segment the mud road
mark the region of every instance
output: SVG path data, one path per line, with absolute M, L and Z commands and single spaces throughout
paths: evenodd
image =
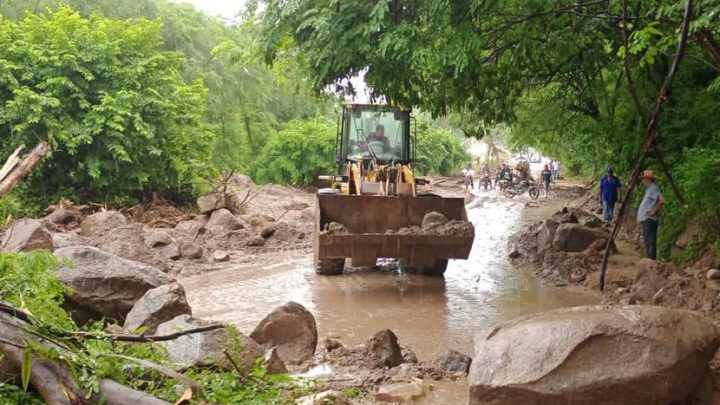
M 246 263 L 238 264 L 226 269 L 181 279 L 196 317 L 234 323 L 244 332 L 249 332 L 272 309 L 289 301 L 295 301 L 307 307 L 316 317 L 320 337 L 336 337 L 346 344 L 359 344 L 380 329 L 390 328 L 398 335 L 400 343 L 413 349 L 421 360 L 430 360 L 450 348 L 473 355 L 473 335 L 504 321 L 525 314 L 553 308 L 599 302 L 596 297 L 544 285 L 535 278 L 530 269 L 514 267 L 507 258 L 507 238 L 514 232 L 558 209 L 568 202 L 562 196 L 530 202 L 528 197 L 505 198 L 497 191 L 476 191 L 477 198 L 467 205 L 468 215 L 476 228 L 476 236 L 469 261 L 451 261 L 444 278 L 433 278 L 404 274 L 388 262 L 374 270 L 352 270 L 341 276 L 317 276 L 311 268 L 311 252 L 307 250 L 265 253 Z

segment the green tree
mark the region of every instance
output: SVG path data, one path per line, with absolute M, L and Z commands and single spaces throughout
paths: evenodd
M 188 193 L 199 176 L 208 174 L 213 134 L 206 129 L 202 121 L 206 90 L 201 82 L 185 83 L 178 72 L 184 58 L 179 53 L 161 52 L 160 23 L 146 20 L 111 20 L 95 16 L 84 18 L 70 8 L 61 7 L 58 11 L 46 14 L 29 14 L 20 21 L 0 20 L 0 125 L 3 129 L 2 154 L 6 155 L 20 143 L 35 144 L 39 138 L 51 143 L 52 154 L 30 180 L 33 189 L 42 190 L 46 198 L 63 195 L 86 200 L 117 200 L 151 191 L 167 194 Z

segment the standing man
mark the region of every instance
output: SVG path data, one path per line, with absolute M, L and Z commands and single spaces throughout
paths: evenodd
M 548 164 L 545 164 L 543 169 L 541 173 L 541 178 L 543 186 L 544 196 L 546 198 L 547 198 L 550 185 L 550 184 L 552 180 L 552 173 L 550 169 Z
M 555 163 L 555 180 L 560 180 L 561 176 L 561 171 L 560 162 L 556 160 Z
M 652 170 L 645 170 L 642 175 L 641 179 L 646 188 L 645 193 L 637 213 L 637 220 L 641 223 L 643 237 L 645 244 L 647 257 L 656 261 L 657 239 L 657 234 L 659 217 L 659 213 L 664 204 L 664 198 L 660 190 L 655 181 L 656 177 Z
M 613 175 L 613 170 L 611 167 L 607 167 L 606 172 L 606 176 L 603 177 L 600 184 L 600 191 L 599 195 L 603 209 L 605 225 L 607 226 L 611 225 L 614 214 L 614 206 L 616 202 L 618 202 L 620 194 L 621 183 L 619 179 Z
M 463 168 L 464 183 L 465 189 L 470 188 L 474 189 L 474 183 L 473 179 L 474 171 L 471 164 L 468 164 L 464 170 Z

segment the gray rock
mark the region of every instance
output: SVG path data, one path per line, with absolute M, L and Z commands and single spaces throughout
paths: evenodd
M 241 333 L 237 333 L 238 342 L 233 342 L 230 333 L 224 328 L 204 332 L 185 335 L 173 340 L 160 342 L 166 348 L 171 361 L 184 368 L 217 365 L 231 371 L 234 367 L 223 352 L 228 351 L 239 368 L 246 373 L 253 370 L 257 358 L 264 358 L 265 352 L 256 342 Z M 189 315 L 181 315 L 158 326 L 156 335 L 166 335 L 215 324 L 212 322 L 193 318 Z M 234 351 L 237 347 L 241 348 L 239 352 Z
M 12 226 L 6 230 L 1 247 L 1 251 L 24 252 L 40 249 L 54 250 L 55 246 L 51 235 L 44 224 L 40 221 L 35 219 L 21 219 L 14 222 Z
M 174 281 L 171 277 L 154 267 L 138 262 L 133 261 L 87 246 L 75 246 L 55 250 L 55 256 L 62 260 L 67 258 L 72 264 L 72 268 L 64 265 L 58 269 L 59 280 L 70 287 L 73 291 L 69 298 L 81 310 L 89 311 L 94 315 L 114 319 L 123 319 L 137 301 L 149 290 Z
M 315 319 L 311 313 L 301 305 L 294 302 L 290 302 L 275 309 L 262 320 L 249 336 L 258 343 L 268 349 L 276 346 L 279 357 L 286 363 L 298 363 L 308 359 L 314 355 L 318 340 L 316 324 Z
M 551 219 L 546 219 L 542 224 L 538 232 L 537 239 L 537 248 L 538 254 L 542 254 L 551 249 L 555 233 L 559 225 L 558 222 Z
M 186 299 L 184 288 L 177 283 L 171 283 L 147 291 L 135 304 L 131 310 L 127 315 L 124 326 L 124 330 L 129 333 L 132 333 L 141 327 L 146 327 L 145 332 L 149 334 L 155 333 L 158 326 L 162 323 L 170 320 L 179 315 L 187 314 L 191 315 L 192 311 Z
M 259 247 L 264 246 L 266 242 L 264 238 L 263 237 L 258 235 L 247 239 L 246 244 L 246 246 L 251 247 Z
M 372 336 L 366 344 L 367 350 L 367 356 L 372 362 L 375 368 L 382 368 L 386 367 L 391 368 L 397 366 L 403 362 L 402 352 L 398 342 L 397 336 L 390 329 L 384 329 Z
M 437 358 L 433 363 L 435 366 L 449 373 L 468 373 L 472 360 L 470 357 L 454 350 L 450 350 Z
M 654 306 L 587 306 L 548 311 L 520 318 L 496 327 L 486 335 L 476 337 L 476 351 L 468 379 L 470 391 L 469 405 L 492 403 L 512 404 L 560 404 L 581 403 L 604 404 L 657 404 L 684 403 L 698 386 L 707 372 L 709 363 L 720 344 L 720 337 L 715 326 L 697 313 Z
M 287 373 L 288 369 L 282 360 L 277 352 L 277 348 L 273 347 L 265 353 L 265 362 L 267 366 L 267 372 L 271 374 L 280 374 Z
M 89 216 L 81 223 L 80 235 L 85 236 L 101 236 L 115 229 L 115 228 L 127 225 L 127 220 L 124 215 L 116 211 L 102 211 Z
M 709 269 L 706 274 L 706 278 L 709 280 L 716 280 L 720 279 L 720 270 L 716 269 Z
M 447 217 L 441 213 L 434 211 L 426 213 L 423 219 L 421 227 L 425 230 L 429 229 L 446 224 L 449 221 Z
M 577 224 L 568 223 L 559 225 L 553 238 L 553 247 L 558 250 L 569 252 L 580 252 L 591 246 L 596 240 L 601 239 L 609 240 L 609 232 L 602 228 L 592 228 Z
M 149 247 L 154 248 L 166 246 L 174 243 L 174 239 L 165 231 L 157 231 L 152 233 L 145 239 L 146 243 Z
M 203 257 L 204 253 L 204 249 L 202 246 L 192 243 L 186 243 L 188 242 L 180 244 L 180 252 L 182 257 L 188 259 L 199 259 Z
M 228 252 L 220 250 L 216 250 L 215 252 L 214 250 L 212 257 L 213 257 L 213 261 L 218 262 L 226 262 L 230 260 L 230 256 Z
M 224 194 L 220 193 L 215 193 L 204 196 L 197 198 L 197 204 L 200 214 L 208 214 L 216 210 L 228 207 L 227 206 L 227 202 Z
M 81 216 L 78 210 L 73 208 L 65 207 L 59 207 L 44 218 L 44 220 L 53 224 L 58 225 L 66 225 L 76 221 L 80 220 Z
M 147 264 L 155 267 L 166 273 L 172 270 L 162 259 L 158 259 L 153 252 L 147 245 L 144 231 L 141 225 L 135 224 L 129 224 L 131 225 L 119 226 L 108 232 L 101 238 L 96 239 L 94 246 L 102 250 L 127 259 Z
M 239 220 L 229 211 L 226 209 L 222 208 L 214 211 L 210 217 L 209 222 L 205 225 L 208 227 L 219 227 L 227 230 L 231 230 L 244 229 L 245 227 L 243 223 Z

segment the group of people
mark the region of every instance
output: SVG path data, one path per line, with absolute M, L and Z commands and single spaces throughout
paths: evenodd
M 490 187 L 494 189 L 501 180 L 506 180 L 512 183 L 513 177 L 513 171 L 511 167 L 504 163 L 498 165 L 495 171 L 495 178 L 493 183 L 491 178 L 492 174 L 490 169 L 487 163 L 485 163 L 480 170 L 481 179 L 486 178 L 490 180 Z M 474 181 L 473 177 L 475 172 L 471 164 L 468 164 L 462 172 L 464 179 L 464 187 L 474 189 Z
M 646 254 L 648 258 L 655 260 L 657 256 L 657 237 L 659 218 L 659 214 L 664 204 L 664 198 L 656 182 L 656 176 L 652 170 L 645 170 L 642 174 L 641 179 L 645 187 L 645 192 L 637 212 L 637 220 L 641 225 L 643 238 L 646 250 Z M 608 167 L 605 174 L 600 183 L 599 198 L 602 205 L 605 224 L 610 225 L 613 221 L 615 204 L 620 202 L 621 182 L 614 174 L 612 167 Z

